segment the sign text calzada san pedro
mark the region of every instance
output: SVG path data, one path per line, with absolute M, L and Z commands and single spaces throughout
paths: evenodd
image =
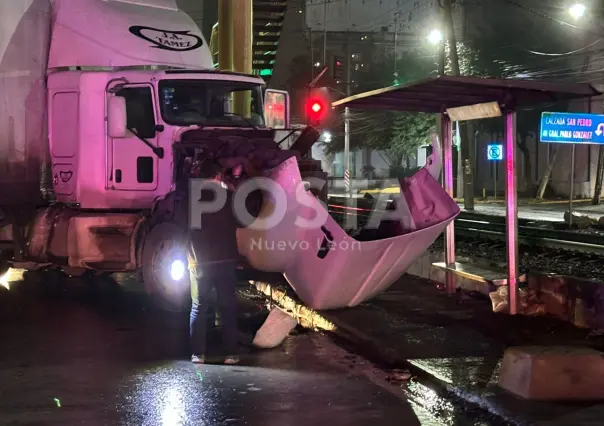
M 604 115 L 592 114 L 564 113 L 542 112 L 540 131 L 540 141 L 547 143 L 593 144 L 604 144 Z

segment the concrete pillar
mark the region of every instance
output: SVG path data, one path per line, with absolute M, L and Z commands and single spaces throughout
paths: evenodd
M 247 74 L 252 74 L 253 70 L 253 4 L 252 0 L 231 0 L 233 7 L 233 59 L 234 71 Z M 251 92 L 246 91 L 244 92 L 236 93 L 234 99 L 234 112 L 249 118 L 251 111 L 250 105 L 251 101 Z
M 227 71 L 234 71 L 234 66 L 233 60 L 234 58 L 234 33 L 233 26 L 234 22 L 235 4 L 240 0 L 219 0 L 219 5 L 218 18 L 219 22 L 218 31 L 219 69 Z

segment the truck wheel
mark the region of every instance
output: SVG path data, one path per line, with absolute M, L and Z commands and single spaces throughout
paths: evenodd
M 186 239 L 182 229 L 173 223 L 165 222 L 153 227 L 144 239 L 141 262 L 141 271 L 145 288 L 155 304 L 163 310 L 174 311 L 182 311 L 188 309 L 191 298 L 188 269 Z

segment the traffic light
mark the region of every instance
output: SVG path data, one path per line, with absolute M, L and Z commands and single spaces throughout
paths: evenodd
M 324 104 L 323 100 L 315 97 L 310 97 L 307 102 L 307 113 L 309 125 L 318 126 L 321 122 L 324 117 L 325 113 L 326 106 Z
M 333 59 L 333 77 L 336 81 L 340 81 L 344 79 L 344 61 L 342 57 L 338 56 L 334 56 Z
M 310 91 L 305 102 L 307 120 L 307 124 L 314 127 L 318 127 L 325 122 L 329 115 L 329 111 L 331 108 L 331 100 L 329 96 L 329 92 L 324 88 L 318 88 Z
M 399 77 L 398 72 L 395 71 L 393 74 L 393 86 L 399 86 L 401 83 L 401 81 Z

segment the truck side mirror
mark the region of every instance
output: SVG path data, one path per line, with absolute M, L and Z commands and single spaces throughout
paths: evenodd
M 118 96 L 110 96 L 107 100 L 107 127 L 108 137 L 118 139 L 127 137 L 127 123 L 126 100 L 124 97 Z
M 278 90 L 268 89 L 265 91 L 264 102 L 264 111 L 266 126 L 273 129 L 290 129 L 290 101 L 288 92 Z

